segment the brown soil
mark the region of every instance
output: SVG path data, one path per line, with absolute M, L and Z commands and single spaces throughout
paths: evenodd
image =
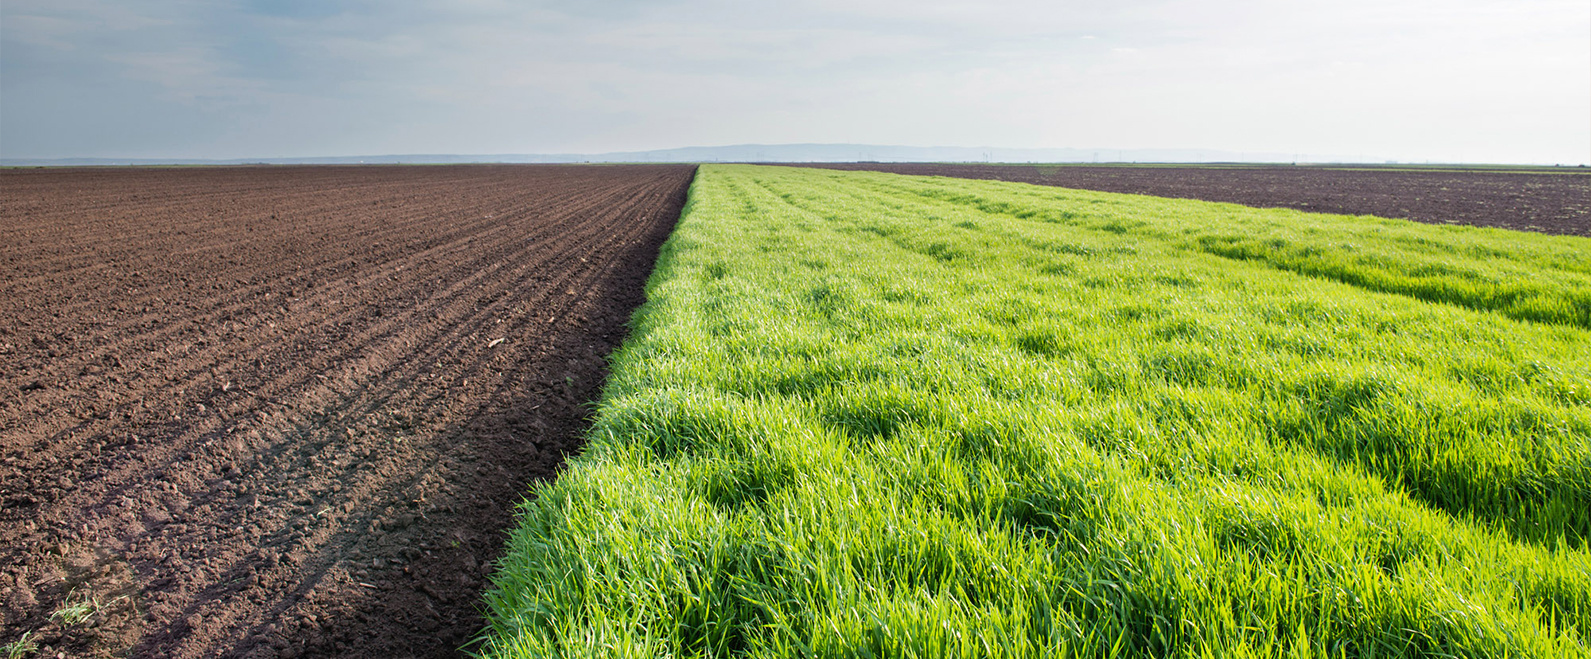
M 35 170 L 0 171 L 0 644 L 29 636 L 46 656 L 343 656 L 366 657 L 453 656 L 482 629 L 479 594 L 528 483 L 553 477 L 565 455 L 575 449 L 605 375 L 605 356 L 621 341 L 659 247 L 675 224 L 694 170 L 691 166 L 287 167 Z
M 818 167 L 1019 182 L 1091 190 L 1236 203 L 1259 207 L 1283 207 L 1318 212 L 1402 218 L 1429 223 L 1496 227 L 1553 234 L 1591 236 L 1591 172 L 1570 169 L 1559 172 L 1449 169 L 1411 170 L 1375 167 L 1350 169 L 1309 166 L 1118 166 L 849 163 L 812 165 Z

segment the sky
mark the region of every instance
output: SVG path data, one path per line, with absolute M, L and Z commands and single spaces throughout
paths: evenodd
M 1591 3 L 1584 0 L 1094 0 L 615 0 L 5 0 L 0 6 L 0 157 L 244 158 L 409 154 L 593 153 L 748 143 L 838 143 L 1027 148 L 1189 148 L 1249 152 L 1343 154 L 1409 161 L 1575 164 L 1591 162 Z

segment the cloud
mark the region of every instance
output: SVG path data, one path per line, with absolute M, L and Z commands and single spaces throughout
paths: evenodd
M 1253 0 L 1007 1 L 794 0 L 778 4 L 688 0 L 600 2 L 487 0 L 417 1 L 6 0 L 0 42 L 0 139 L 7 156 L 149 155 L 228 156 L 436 151 L 473 152 L 620 150 L 736 142 L 841 141 L 1017 146 L 1196 147 L 1248 150 L 1377 153 L 1391 157 L 1585 161 L 1591 142 L 1591 65 L 1586 59 L 1591 8 L 1579 1 L 1392 0 L 1302 4 Z

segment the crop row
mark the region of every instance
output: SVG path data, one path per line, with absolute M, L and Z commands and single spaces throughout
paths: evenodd
M 678 230 L 664 250 L 630 340 L 618 354 L 587 452 L 528 502 L 494 585 L 486 653 L 497 656 L 1584 656 L 1591 633 L 1591 368 L 1591 246 L 1587 240 L 1011 184 L 782 168 L 703 166 Z

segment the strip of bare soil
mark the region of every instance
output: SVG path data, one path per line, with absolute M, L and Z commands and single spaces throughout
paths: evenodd
M 1591 172 L 1573 170 L 1551 173 L 1524 171 L 1477 171 L 1461 169 L 1412 170 L 1385 168 L 1342 169 L 1310 166 L 1113 166 L 884 163 L 809 164 L 814 167 L 1009 181 L 1081 189 L 1235 203 L 1259 207 L 1282 207 L 1317 212 L 1399 218 L 1437 224 L 1456 224 L 1536 231 L 1550 234 L 1591 236 Z
M 28 636 L 48 655 L 181 657 L 334 655 L 362 657 L 451 656 L 481 628 L 477 597 L 526 482 L 553 477 L 566 454 L 575 450 L 605 373 L 605 356 L 621 341 L 659 247 L 679 215 L 693 166 L 450 166 L 11 170 L 0 172 L 0 535 L 0 644 Z

